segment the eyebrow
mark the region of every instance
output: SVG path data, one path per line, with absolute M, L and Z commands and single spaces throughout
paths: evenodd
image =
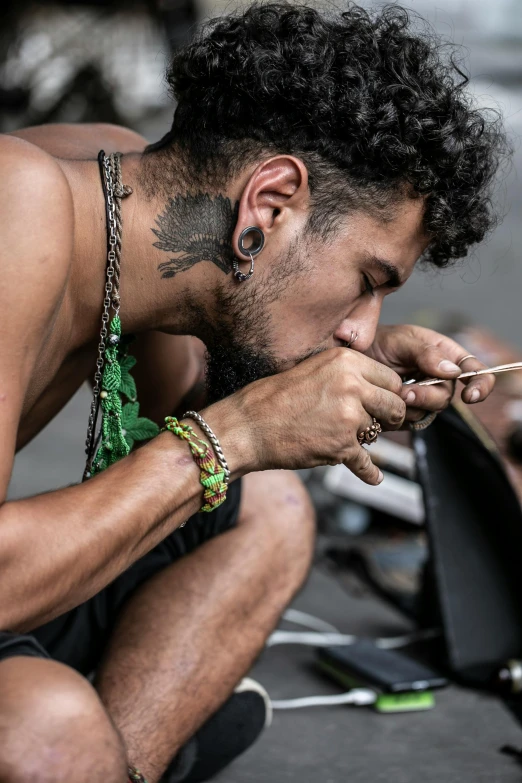
M 374 256 L 372 256 L 368 259 L 370 264 L 376 267 L 388 277 L 384 285 L 390 288 L 399 288 L 404 282 L 402 279 L 398 269 L 393 263 Z

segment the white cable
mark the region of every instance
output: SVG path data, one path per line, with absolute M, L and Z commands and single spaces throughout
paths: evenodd
M 349 645 L 354 643 L 358 638 L 354 636 L 337 633 L 319 633 L 311 631 L 304 632 L 276 630 L 267 640 L 267 647 L 283 644 L 298 644 L 310 646 L 330 646 Z
M 320 633 L 312 631 L 303 632 L 276 630 L 267 640 L 266 646 L 271 647 L 283 644 L 296 644 L 321 647 L 350 645 L 362 638 L 352 635 L 338 633 Z M 439 637 L 441 633 L 439 629 L 427 629 L 400 636 L 377 639 L 373 640 L 376 646 L 383 649 L 396 649 L 406 646 L 415 642 Z
M 435 628 L 416 631 L 405 635 L 396 637 L 380 638 L 375 640 L 376 646 L 385 649 L 394 649 L 404 647 L 419 641 L 423 641 L 440 637 L 442 633 L 441 629 Z
M 285 700 L 278 700 L 272 701 L 272 705 L 273 709 L 277 710 L 298 709 L 307 707 L 344 705 L 365 706 L 374 704 L 377 698 L 377 694 L 373 690 L 362 688 L 356 688 L 344 693 L 331 696 L 320 696 L 308 697 Z
M 288 622 L 308 628 L 312 631 L 322 634 L 339 634 L 339 641 L 330 641 L 332 645 L 352 644 L 360 638 L 354 635 L 343 634 L 332 624 L 306 612 L 290 608 L 284 612 L 282 619 Z M 415 642 L 439 637 L 442 632 L 438 629 L 426 629 L 395 637 L 382 638 L 374 640 L 375 645 L 384 649 L 392 649 L 402 647 Z M 272 635 L 276 637 L 268 646 L 285 643 L 292 643 L 290 634 L 297 632 L 285 631 L 277 631 Z M 306 644 L 306 640 L 300 641 L 298 636 L 294 643 Z M 325 641 L 323 645 L 319 640 L 318 646 L 324 646 L 329 643 Z M 288 637 L 278 636 L 281 634 L 288 634 Z M 283 641 L 284 637 L 289 641 Z
M 324 620 L 308 613 L 291 608 L 289 608 L 284 613 L 282 619 L 293 624 L 302 626 L 314 631 L 330 633 L 338 633 L 340 632 L 338 628 Z

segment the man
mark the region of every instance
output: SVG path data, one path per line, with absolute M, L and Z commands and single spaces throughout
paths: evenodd
M 3 504 L 0 510 L 0 629 L 0 781 L 125 782 L 130 764 L 149 780 L 204 780 L 254 739 L 244 715 L 245 740 L 226 730 L 232 693 L 308 572 L 313 544 L 313 515 L 303 490 L 289 469 L 344 462 L 362 480 L 375 485 L 383 478 L 357 437 L 375 423 L 392 430 L 446 407 L 458 372 L 482 366 L 460 346 L 434 332 L 414 327 L 377 327 L 383 298 L 406 281 L 420 256 L 440 267 L 465 254 L 492 224 L 489 190 L 503 144 L 500 129 L 472 106 L 435 43 L 411 30 L 406 12 L 396 8 L 371 16 L 357 7 L 329 17 L 307 8 L 268 4 L 211 23 L 173 61 L 168 77 L 178 104 L 171 133 L 147 150 L 143 139 L 124 129 L 104 126 L 50 126 L 23 130 L 0 139 L 1 251 L 0 477 Z M 207 382 L 210 400 L 200 412 L 221 443 L 234 483 L 223 506 L 209 514 L 197 514 L 203 502 L 198 470 L 186 443 L 166 431 L 100 474 L 79 485 L 21 501 L 4 502 L 14 456 L 58 411 L 94 370 L 106 273 L 106 210 L 96 155 L 122 151 L 122 190 L 121 315 L 123 334 L 136 333 L 137 379 L 141 412 L 162 424 L 198 378 L 199 367 L 193 334 L 208 348 Z M 463 400 L 473 403 L 488 396 L 494 380 L 484 375 L 464 387 Z M 441 387 L 401 387 L 403 373 L 435 375 L 451 381 Z M 84 677 L 95 671 L 94 687 Z

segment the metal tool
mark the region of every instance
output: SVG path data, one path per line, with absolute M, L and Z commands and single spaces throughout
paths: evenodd
M 448 380 L 461 380 L 467 378 L 488 374 L 498 374 L 522 369 L 522 362 L 515 362 L 513 363 L 501 365 L 476 371 L 465 372 L 456 378 L 452 379 L 448 379 L 434 378 L 422 380 L 410 379 L 404 382 L 403 385 L 410 385 L 415 384 L 419 386 L 430 386 L 446 382 Z

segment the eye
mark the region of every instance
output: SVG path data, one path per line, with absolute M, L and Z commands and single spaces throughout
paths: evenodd
M 374 294 L 374 287 L 365 273 L 361 276 L 363 277 L 364 287 L 363 293 L 369 293 L 372 297 Z

